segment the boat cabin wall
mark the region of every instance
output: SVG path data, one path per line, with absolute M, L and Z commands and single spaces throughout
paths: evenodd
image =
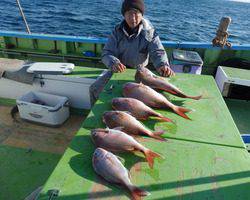
M 92 67 L 105 68 L 101 61 L 101 53 L 105 43 L 108 40 L 104 39 L 69 36 L 48 35 L 42 34 L 29 34 L 18 32 L 0 32 L 0 57 L 11 58 L 34 61 L 71 62 L 75 64 L 75 65 Z M 231 59 L 238 59 L 250 62 L 250 45 L 233 45 L 231 49 L 226 48 L 222 49 L 217 47 L 213 47 L 211 44 L 207 43 L 183 42 L 184 43 L 176 42 L 172 42 L 162 41 L 170 59 L 173 49 L 179 49 L 195 51 L 199 53 L 204 62 L 202 72 L 202 74 L 206 74 L 215 75 L 217 66 L 221 65 Z

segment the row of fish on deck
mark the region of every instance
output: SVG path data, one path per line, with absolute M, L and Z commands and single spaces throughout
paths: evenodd
M 169 108 L 182 117 L 187 119 L 191 119 L 185 114 L 191 110 L 183 107 L 177 106 L 172 103 L 164 96 L 156 91 L 155 89 L 165 91 L 177 96 L 184 98 L 189 98 L 198 100 L 203 96 L 190 96 L 186 95 L 180 90 L 165 79 L 157 76 L 148 69 L 146 68 L 138 68 L 134 79 L 139 83 L 130 82 L 123 84 L 123 97 L 114 98 L 112 101 L 112 107 L 115 111 L 108 111 L 103 114 L 103 121 L 108 128 L 104 129 L 99 128 L 91 130 L 91 136 L 94 143 L 97 148 L 93 155 L 92 162 L 95 172 L 109 182 L 115 184 L 124 186 L 131 194 L 131 199 L 137 200 L 144 196 L 151 194 L 135 186 L 131 183 L 127 169 L 123 165 L 120 161 L 113 153 L 116 152 L 131 152 L 138 151 L 144 154 L 150 168 L 153 168 L 155 158 L 157 157 L 164 158 L 159 154 L 145 147 L 129 135 L 145 135 L 156 139 L 160 141 L 165 141 L 166 139 L 160 136 L 165 132 L 163 131 L 157 131 L 153 132 L 149 130 L 140 122 L 137 120 L 146 120 L 150 117 L 153 117 L 158 120 L 174 123 L 172 120 L 153 110 L 152 108 L 169 109 Z

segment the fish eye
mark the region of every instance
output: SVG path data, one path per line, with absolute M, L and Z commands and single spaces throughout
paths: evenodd
M 96 131 L 92 131 L 91 134 L 92 136 L 96 136 Z

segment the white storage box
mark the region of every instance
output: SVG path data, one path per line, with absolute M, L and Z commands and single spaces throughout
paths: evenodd
M 201 58 L 197 52 L 191 51 L 178 50 L 174 49 L 170 61 L 171 68 L 174 72 L 181 73 L 200 74 L 201 74 L 203 62 Z
M 64 63 L 46 62 L 38 62 L 29 64 L 30 66 L 27 70 L 27 72 L 31 73 L 42 74 L 67 74 L 71 73 L 75 66 L 73 63 Z
M 56 95 L 68 97 L 69 99 L 70 107 L 72 107 L 80 109 L 90 109 L 91 107 L 91 100 L 90 89 L 92 85 L 100 80 L 102 80 L 105 75 L 105 74 L 109 72 L 107 70 L 103 70 L 103 71 L 98 69 L 99 72 L 100 70 L 100 74 L 97 74 L 96 78 L 91 78 L 76 76 L 53 75 L 46 74 L 41 76 L 37 76 L 34 81 L 33 86 L 33 90 L 39 91 Z M 89 69 L 86 73 L 91 75 L 91 73 Z M 84 75 L 84 71 L 80 71 L 83 73 Z M 84 69 L 84 67 L 81 68 Z
M 39 92 L 29 92 L 21 97 L 17 100 L 17 104 L 21 119 L 22 118 L 23 119 L 53 126 L 61 125 L 69 116 L 69 112 L 68 99 L 69 98 L 60 96 Z
M 217 84 L 219 89 L 224 97 L 228 97 L 229 96 L 234 95 L 235 91 L 242 91 L 241 93 L 248 93 L 249 95 L 250 85 L 250 70 L 244 69 L 234 68 L 222 66 L 218 66 L 215 78 Z M 243 90 L 242 87 L 246 88 Z

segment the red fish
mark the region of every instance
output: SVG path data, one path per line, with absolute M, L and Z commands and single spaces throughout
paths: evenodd
M 142 102 L 136 99 L 132 98 L 124 98 L 118 97 L 120 98 L 114 98 L 112 101 L 112 108 L 115 110 L 123 111 L 127 111 L 132 114 L 131 115 L 140 120 L 146 120 L 151 116 L 152 116 L 160 120 L 168 122 L 173 122 L 172 120 L 166 117 L 165 117 L 159 113 L 156 112 L 152 109 L 146 105 Z
M 187 95 L 177 87 L 170 83 L 164 78 L 157 76 L 154 74 L 148 69 L 144 67 L 140 67 L 142 68 L 138 68 L 136 73 L 135 76 L 135 80 L 139 83 L 141 82 L 146 85 L 154 89 L 162 90 L 172 94 L 179 97 L 185 98 L 189 98 L 193 99 L 198 100 L 202 97 L 202 95 L 196 96 L 191 96 Z
M 163 131 L 153 132 L 147 129 L 134 117 L 127 113 L 123 111 L 108 111 L 103 114 L 103 122 L 110 128 L 120 128 L 121 130 L 122 131 L 129 134 L 140 135 L 146 135 L 153 138 L 163 141 L 167 140 L 166 139 L 159 136 L 161 135 L 165 132 Z
M 93 129 L 91 132 L 91 136 L 94 143 L 97 147 L 100 147 L 110 151 L 113 152 L 138 151 L 142 152 L 145 156 L 150 168 L 153 168 L 154 162 L 154 158 L 157 157 L 161 157 L 160 155 L 143 146 L 132 137 L 121 131 L 112 129 Z
M 97 148 L 94 153 L 92 159 L 92 164 L 94 169 L 96 173 L 102 177 L 107 181 L 111 183 L 124 186 L 124 187 L 130 191 L 133 200 L 138 200 L 142 198 L 140 197 L 147 196 L 150 194 L 150 193 L 139 188 L 133 185 L 130 180 L 129 175 L 127 170 L 116 156 L 110 152 L 106 151 L 106 150 L 101 148 Z
M 177 106 L 173 104 L 169 101 L 161 94 L 157 92 L 148 86 L 145 85 L 141 83 L 140 84 L 136 83 L 129 82 L 123 85 L 123 95 L 126 97 L 134 98 L 139 100 L 151 107 L 158 108 L 169 108 L 173 110 L 176 113 L 184 118 L 189 119 L 190 119 L 185 113 L 190 111 L 192 110 L 183 107 Z

